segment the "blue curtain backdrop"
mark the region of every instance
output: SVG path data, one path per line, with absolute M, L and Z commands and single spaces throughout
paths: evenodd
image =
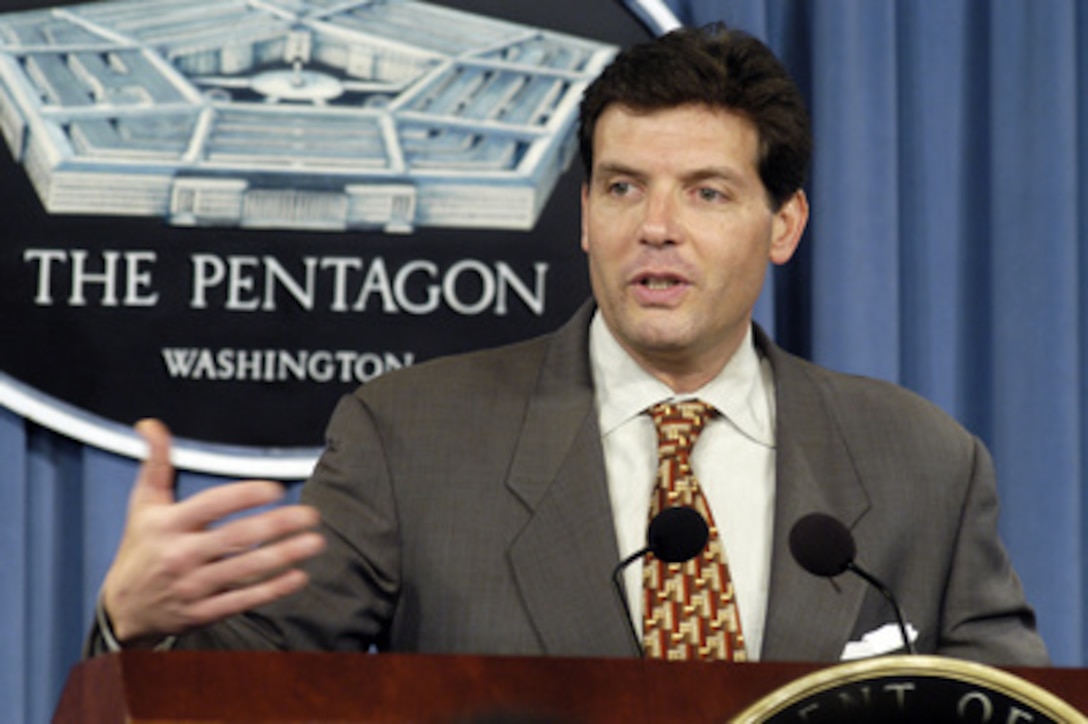
M 1041 629 L 1057 665 L 1088 664 L 1085 630 L 1084 375 L 1088 220 L 1088 5 L 1072 0 L 670 0 L 679 19 L 689 25 L 720 19 L 762 37 L 784 57 L 811 100 L 818 148 L 810 185 L 814 214 L 801 257 L 776 274 L 758 313 L 784 345 L 830 367 L 896 380 L 937 402 L 985 440 L 995 455 L 1004 505 L 1002 531 L 1040 618 Z M 91 615 L 96 590 L 119 538 L 135 462 L 85 447 L 0 409 L 0 708 L 6 721 L 45 722 L 50 717 Z M 182 496 L 220 480 L 186 473 L 179 482 Z

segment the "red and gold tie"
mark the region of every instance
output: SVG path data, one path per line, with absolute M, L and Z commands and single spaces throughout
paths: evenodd
M 691 470 L 690 454 L 700 432 L 715 410 L 702 401 L 692 400 L 676 403 L 661 403 L 649 409 L 658 432 L 658 467 L 657 484 L 651 501 L 650 520 L 664 507 L 687 506 L 694 508 L 706 519 L 711 534 L 703 552 L 685 563 L 664 563 L 648 553 L 643 567 L 644 601 L 643 640 L 646 657 L 673 660 L 747 660 L 736 600 L 723 548 L 710 509 Z

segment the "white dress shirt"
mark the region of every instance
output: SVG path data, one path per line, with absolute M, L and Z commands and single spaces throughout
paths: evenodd
M 651 493 L 656 482 L 657 443 L 654 425 L 646 410 L 657 402 L 698 398 L 714 406 L 721 414 L 708 421 L 692 452 L 692 469 L 705 495 L 721 537 L 734 585 L 749 660 L 758 660 L 763 637 L 769 583 L 775 483 L 774 384 L 770 364 L 756 352 L 751 330 L 734 356 L 716 378 L 694 393 L 678 395 L 646 371 L 619 345 L 597 311 L 590 329 L 590 357 L 610 496 L 621 559 L 645 546 Z M 635 630 L 642 629 L 642 565 L 637 561 L 628 567 L 624 580 Z

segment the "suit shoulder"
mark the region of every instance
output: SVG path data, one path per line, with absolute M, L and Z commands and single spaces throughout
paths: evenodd
M 937 449 L 968 454 L 977 441 L 975 436 L 937 404 L 902 386 L 885 380 L 832 370 L 779 351 L 771 357 L 775 360 L 776 380 L 780 394 L 780 409 L 811 411 L 817 408 L 832 418 L 848 439 L 880 442 L 879 449 L 913 450 L 920 453 Z
M 426 398 L 456 403 L 470 399 L 494 399 L 500 396 L 527 396 L 546 369 L 557 370 L 566 379 L 578 380 L 588 376 L 588 328 L 593 308 L 584 304 L 570 319 L 556 330 L 522 341 L 485 349 L 440 357 L 383 375 L 357 388 L 354 396 L 364 403 Z
M 537 374 L 547 348 L 547 335 L 517 343 L 440 357 L 385 374 L 358 387 L 353 394 L 362 401 L 374 401 L 390 398 L 417 397 L 421 395 L 447 394 L 451 391 L 469 393 L 476 388 L 492 390 L 502 386 L 530 384 Z
M 948 423 L 959 425 L 950 415 L 934 402 L 903 386 L 886 380 L 827 369 L 811 363 L 807 363 L 810 369 L 810 373 L 830 395 L 852 406 L 873 411 L 923 418 L 934 424 Z

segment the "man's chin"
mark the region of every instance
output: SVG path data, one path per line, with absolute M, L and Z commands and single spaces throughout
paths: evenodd
M 675 324 L 667 325 L 640 326 L 630 338 L 631 346 L 640 351 L 643 355 L 651 357 L 666 357 L 681 356 L 691 348 L 692 340 Z
M 605 314 L 606 324 L 622 345 L 639 354 L 673 354 L 683 352 L 692 342 L 690 330 L 693 326 L 687 316 L 678 310 L 661 308 L 640 308 L 610 320 L 611 315 Z

